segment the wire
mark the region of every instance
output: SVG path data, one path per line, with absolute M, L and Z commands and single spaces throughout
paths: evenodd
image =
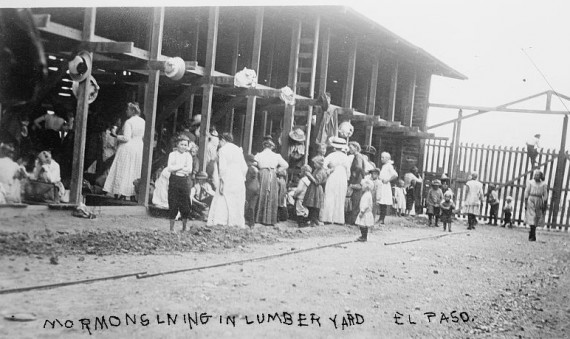
M 570 113 L 570 111 L 562 99 L 558 96 L 558 92 L 554 90 L 553 86 L 550 83 L 544 74 L 539 68 L 530 56 L 525 50 L 524 48 L 521 48 L 521 50 L 526 56 L 539 73 L 543 78 L 552 91 L 553 91 L 566 110 L 566 111 Z

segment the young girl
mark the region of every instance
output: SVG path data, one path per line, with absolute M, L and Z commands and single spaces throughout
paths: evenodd
M 312 174 L 308 173 L 307 178 L 311 181 L 303 200 L 303 205 L 308 208 L 309 214 L 310 226 L 316 226 L 320 225 L 319 215 L 320 217 L 320 211 L 324 206 L 324 189 L 327 179 L 327 172 L 324 166 L 324 157 L 319 155 L 312 159 L 314 166 L 314 170 Z
M 359 207 L 360 211 L 355 222 L 360 228 L 361 233 L 361 237 L 357 238 L 356 241 L 363 242 L 367 241 L 368 228 L 374 225 L 374 217 L 372 212 L 373 206 L 372 192 L 374 185 L 372 181 L 367 179 L 361 180 L 362 194 Z
M 183 225 L 182 231 L 186 231 L 187 220 L 190 215 L 190 194 L 188 184 L 188 178 L 192 171 L 192 157 L 188 151 L 189 143 L 189 138 L 181 134 L 176 142 L 176 149 L 169 154 L 167 168 L 170 173 L 168 189 L 168 198 L 170 227 L 170 231 L 174 233 L 174 227 L 176 216 L 180 212 Z
M 370 175 L 370 179 L 373 183 L 373 190 L 371 191 L 373 199 L 373 212 L 375 223 L 379 221 L 380 217 L 380 207 L 377 202 L 377 197 L 379 193 L 379 190 L 382 184 L 382 182 L 379 178 L 380 169 L 378 168 L 374 168 L 369 171 Z
M 441 184 L 440 179 L 436 179 L 432 181 L 430 190 L 428 192 L 426 201 L 427 207 L 427 212 L 429 220 L 428 227 L 431 226 L 432 219 L 435 215 L 435 227 L 438 227 L 439 216 L 440 212 L 440 205 L 443 199 L 443 194 L 440 188 Z
M 512 204 L 512 198 L 511 196 L 507 196 L 505 205 L 503 208 L 503 224 L 500 226 L 505 227 L 508 223 L 510 229 L 513 227 L 511 218 L 512 214 L 513 207 Z
M 405 213 L 406 205 L 406 198 L 404 186 L 404 181 L 400 179 L 399 181 L 398 179 L 398 185 L 394 188 L 395 192 L 395 201 L 394 208 L 396 212 L 398 217 L 400 217 Z
M 489 209 L 489 214 L 488 225 L 492 225 L 497 226 L 497 221 L 499 205 L 498 193 L 495 187 L 495 185 L 489 183 L 487 195 L 487 202 L 490 208 Z
M 308 177 L 313 169 L 308 165 L 303 165 L 301 168 L 301 177 L 298 182 L 297 186 L 292 192 L 292 197 L 294 198 L 295 212 L 297 219 L 298 227 L 307 227 L 308 215 L 309 211 L 303 204 L 304 198 L 306 194 L 308 188 L 310 184 L 310 180 Z
M 445 233 L 447 227 L 449 232 L 451 232 L 451 221 L 453 213 L 455 209 L 455 205 L 452 199 L 453 194 L 451 192 L 447 191 L 444 194 L 444 201 L 440 203 L 441 215 L 441 220 L 443 224 L 443 230 Z
M 277 171 L 278 189 L 279 192 L 278 197 L 278 221 L 287 221 L 289 217 L 287 207 L 287 186 L 286 182 L 287 174 L 287 169 L 282 169 Z

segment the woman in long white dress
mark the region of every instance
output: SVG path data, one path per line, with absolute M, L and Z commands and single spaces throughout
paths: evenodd
M 346 153 L 348 149 L 347 147 L 346 140 L 336 137 L 330 137 L 330 144 L 335 150 L 334 152 L 325 157 L 324 165 L 330 173 L 325 185 L 324 204 L 321 214 L 321 221 L 328 223 L 345 224 L 345 202 L 347 190 L 347 186 L 351 163 Z
M 248 169 L 244 158 L 242 149 L 234 144 L 232 135 L 228 133 L 224 133 L 220 138 L 220 147 L 218 151 L 218 161 L 219 183 L 211 204 L 208 216 L 207 226 L 224 225 L 246 228 L 244 215 L 245 199 L 246 190 L 245 185 L 245 177 Z
M 145 128 L 145 121 L 140 116 L 141 112 L 138 103 L 128 103 L 127 108 L 127 114 L 128 118 L 125 122 L 122 135 L 117 135 L 118 147 L 103 189 L 104 191 L 122 198 L 129 197 L 133 200 L 135 193 L 133 182 L 140 177 L 142 165 L 143 139 Z
M 463 204 L 464 208 L 464 213 L 466 213 L 468 217 L 468 230 L 475 229 L 475 226 L 477 223 L 476 215 L 480 214 L 480 209 L 482 205 L 484 196 L 482 183 L 477 180 L 478 175 L 475 171 L 471 175 L 471 179 L 467 181 L 466 186 L 466 194 L 465 199 Z
M 395 170 L 393 166 L 393 162 L 391 159 L 391 155 L 387 152 L 381 152 L 381 158 L 382 166 L 379 174 L 379 178 L 381 183 L 376 193 L 376 203 L 379 204 L 379 212 L 380 216 L 379 220 L 381 225 L 384 225 L 388 207 L 393 205 L 393 199 L 391 182 L 397 178 L 398 174 Z

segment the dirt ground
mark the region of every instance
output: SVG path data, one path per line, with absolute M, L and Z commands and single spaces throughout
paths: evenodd
M 366 244 L 353 242 L 303 252 L 299 250 L 354 240 L 359 233 L 355 228 L 331 225 L 299 230 L 290 222 L 273 227 L 256 226 L 253 231 L 219 228 L 207 229 L 198 223 L 186 234 L 168 234 L 166 220 L 147 217 L 100 217 L 94 220 L 77 219 L 61 213 L 0 220 L 0 291 L 9 289 L 141 272 L 154 273 L 198 267 L 203 269 L 139 279 L 134 276 L 84 284 L 0 295 L 0 338 L 67 338 L 92 337 L 115 338 L 172 338 L 187 337 L 210 338 L 337 338 L 566 338 L 570 336 L 570 279 L 568 267 L 570 252 L 568 233 L 539 231 L 537 242 L 527 242 L 528 231 L 481 225 L 468 233 L 463 222 L 455 221 L 452 233 L 419 241 L 394 244 L 390 243 L 445 234 L 441 228 L 427 228 L 422 219 L 388 218 L 386 226 L 373 229 Z M 273 258 L 210 268 L 206 266 L 283 253 L 294 253 Z M 13 314 L 33 314 L 36 320 L 25 322 L 8 320 Z

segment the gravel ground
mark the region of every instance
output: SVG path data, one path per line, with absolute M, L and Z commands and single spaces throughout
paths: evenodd
M 89 332 L 81 327 L 79 318 L 91 319 L 92 336 L 113 338 L 122 337 L 168 338 L 189 337 L 281 338 L 298 337 L 325 338 L 342 337 L 357 338 L 568 338 L 570 331 L 570 280 L 568 272 L 570 258 L 569 235 L 562 232 L 539 232 L 537 243 L 527 242 L 527 230 L 482 226 L 468 233 L 461 221 L 455 222 L 453 233 L 443 233 L 441 228 L 427 228 L 422 218 L 389 218 L 387 226 L 372 230 L 368 243 L 350 243 L 299 253 L 295 251 L 356 239 L 356 228 L 338 226 L 298 229 L 290 222 L 271 227 L 256 226 L 254 230 L 207 228 L 201 223 L 194 223 L 189 233 L 169 234 L 167 220 L 145 217 L 100 217 L 94 220 L 74 218 L 62 213 L 44 215 L 0 220 L 0 290 L 138 272 L 156 273 L 286 253 L 296 253 L 272 259 L 142 279 L 133 277 L 50 289 L 0 295 L 0 313 L 7 317 L 19 313 L 34 315 L 35 321 L 19 322 L 0 319 L 0 337 L 13 338 L 89 337 Z M 180 319 L 195 312 L 214 315 L 208 324 L 194 325 L 192 329 Z M 122 322 L 120 326 L 94 330 L 95 317 L 116 315 Z M 125 324 L 125 313 L 147 315 L 151 322 L 148 326 Z M 282 321 L 258 324 L 256 315 L 280 312 Z M 45 326 L 46 319 L 73 320 L 71 328 Z M 160 323 L 168 314 L 178 314 L 179 321 L 170 327 Z M 226 316 L 236 320 L 236 326 L 226 325 Z M 284 312 L 296 321 L 289 327 Z M 309 326 L 297 326 L 300 316 Z M 419 238 L 425 240 L 389 244 Z M 311 313 L 321 320 L 311 322 Z M 336 326 L 330 319 L 336 315 Z M 218 321 L 222 314 L 224 325 Z

